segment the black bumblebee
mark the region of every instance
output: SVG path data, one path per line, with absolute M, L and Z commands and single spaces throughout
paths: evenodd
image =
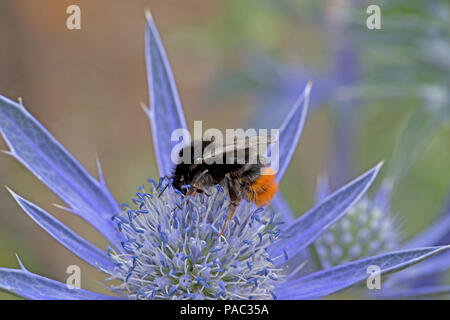
M 177 164 L 172 175 L 173 182 L 172 186 L 186 195 L 192 195 L 196 193 L 210 194 L 207 192 L 219 184 L 228 196 L 229 202 L 227 209 L 227 221 L 231 220 L 239 203 L 244 199 L 259 206 L 268 205 L 278 189 L 278 185 L 275 179 L 275 172 L 270 168 L 266 166 L 267 161 L 265 157 L 258 155 L 257 146 L 273 143 L 270 138 L 256 136 L 240 139 L 235 139 L 233 144 L 225 145 L 215 143 L 214 139 L 207 141 L 194 141 L 188 146 L 180 150 L 179 157 L 184 160 Z M 225 223 L 219 236 L 224 232 Z

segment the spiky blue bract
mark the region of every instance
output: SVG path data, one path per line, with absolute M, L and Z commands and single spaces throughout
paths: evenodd
M 70 288 L 65 284 L 42 276 L 29 272 L 18 259 L 21 269 L 14 269 L 0 268 L 0 289 L 8 291 L 14 294 L 28 299 L 39 300 L 100 300 L 117 299 L 114 297 L 101 294 L 82 289 Z
M 302 278 L 290 281 L 284 284 L 283 287 L 276 291 L 277 296 L 281 299 L 315 299 L 339 291 L 359 282 L 366 280 L 368 277 L 367 268 L 372 265 L 380 267 L 380 275 L 388 274 L 405 268 L 413 264 L 421 261 L 449 248 L 449 246 L 438 247 L 422 248 L 403 251 L 393 252 L 351 262 L 316 272 Z
M 39 207 L 21 197 L 8 188 L 8 190 L 22 209 L 26 212 L 28 216 L 56 240 L 74 254 L 92 266 L 100 268 L 104 270 L 111 270 L 114 266 L 113 264 L 105 252 L 99 249 L 87 241 L 76 234 L 63 224 Z
M 150 103 L 149 108 L 146 112 L 149 118 L 151 126 L 153 142 L 157 164 L 160 176 L 170 175 L 173 165 L 171 158 L 171 153 L 173 148 L 178 141 L 171 141 L 171 136 L 174 130 L 182 128 L 186 128 L 185 118 L 181 108 L 181 104 L 168 60 L 152 17 L 147 12 L 147 24 L 145 38 L 145 42 L 147 73 Z M 188 143 L 188 137 L 184 136 L 184 141 Z
M 280 182 L 297 147 L 306 120 L 307 112 L 309 107 L 311 88 L 312 85 L 310 81 L 305 88 L 301 96 L 297 100 L 289 112 L 280 129 L 278 139 L 279 146 L 278 155 L 279 162 L 276 174 L 276 180 Z M 295 217 L 281 194 L 277 193 L 274 197 L 272 203 L 272 207 L 278 212 L 279 212 L 284 221 L 288 223 L 292 222 Z M 268 155 L 272 151 L 269 147 Z
M 120 212 L 120 209 L 106 187 L 91 176 L 22 105 L 0 95 L 0 131 L 6 143 L 10 149 L 7 153 L 14 157 L 66 203 L 70 206 L 70 211 L 78 215 L 93 226 L 109 240 L 114 246 L 119 244 L 118 234 L 114 230 L 110 217 L 116 213 Z
M 121 231 L 127 240 L 123 243 L 124 253 L 118 253 L 111 249 L 110 254 L 116 265 L 113 271 L 108 271 L 112 279 L 119 279 L 122 283 L 112 289 L 124 293 L 133 299 L 272 299 L 275 286 L 283 280 L 283 269 L 275 267 L 266 250 L 269 245 L 276 240 L 279 231 L 275 221 L 275 213 L 262 208 L 256 209 L 250 204 L 245 205 L 240 215 L 235 215 L 227 225 L 222 236 L 217 237 L 226 219 L 226 205 L 224 193 L 219 186 L 211 197 L 202 195 L 184 197 L 180 192 L 170 187 L 158 198 L 159 185 L 151 184 L 146 188 L 141 188 L 133 200 L 133 205 L 127 208 L 116 220 Z
M 310 94 L 312 85 L 310 81 L 306 86 L 301 96 L 297 100 L 284 121 L 279 131 L 278 141 L 279 145 L 279 154 L 274 156 L 279 157 L 279 164 L 276 173 L 276 180 L 279 182 L 282 178 L 297 147 L 303 128 L 305 122 L 310 100 Z M 269 153 L 272 153 L 272 149 L 269 148 Z
M 450 268 L 450 250 L 441 254 L 431 258 L 419 264 L 402 271 L 389 277 L 385 283 L 388 288 L 393 289 L 400 286 L 405 287 L 412 285 L 419 279 L 426 279 L 431 278 L 435 275 L 444 272 Z

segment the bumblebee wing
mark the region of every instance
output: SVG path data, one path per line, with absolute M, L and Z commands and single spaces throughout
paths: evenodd
M 238 139 L 236 138 L 233 143 L 224 146 L 212 144 L 205 148 L 203 154 L 203 160 L 206 160 L 215 157 L 221 156 L 230 152 L 249 149 L 253 149 L 262 146 L 266 147 L 274 142 L 276 138 L 269 136 L 250 136 L 248 137 L 240 138 Z

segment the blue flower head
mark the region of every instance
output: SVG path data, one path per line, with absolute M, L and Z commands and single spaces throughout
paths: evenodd
M 326 232 L 314 242 L 314 246 L 320 260 L 321 267 L 329 267 L 368 256 L 374 255 L 393 250 L 399 245 L 401 236 L 399 229 L 399 223 L 391 211 L 389 203 L 392 183 L 385 180 L 376 196 L 372 197 L 365 196 L 353 206 L 349 209 L 347 214 Z M 319 180 L 318 192 L 317 197 L 319 201 L 322 198 L 328 189 L 324 180 Z
M 222 235 L 217 237 L 226 217 L 225 195 L 219 186 L 212 195 L 185 196 L 170 186 L 171 181 L 162 177 L 158 183 L 150 179 L 147 184 L 140 186 L 131 202 L 119 206 L 107 188 L 99 165 L 100 178 L 96 180 L 79 164 L 21 104 L 0 96 L 0 131 L 10 150 L 6 152 L 15 158 L 56 194 L 67 206 L 61 208 L 82 218 L 99 231 L 111 243 L 108 248 L 100 249 L 78 235 L 41 208 L 8 189 L 25 213 L 56 240 L 74 254 L 107 275 L 110 281 L 111 296 L 71 287 L 28 271 L 19 260 L 20 269 L 0 268 L 0 288 L 29 299 L 270 299 L 307 299 L 323 297 L 365 280 L 367 266 L 378 265 L 382 273 L 391 273 L 428 258 L 448 248 L 447 246 L 426 247 L 390 252 L 306 273 L 302 272 L 302 266 L 308 263 L 307 248 L 341 218 L 364 194 L 376 177 L 381 165 L 376 166 L 332 193 L 298 218 L 286 220 L 284 225 L 274 211 L 245 202 L 241 204 Z M 161 177 L 171 174 L 171 133 L 176 129 L 187 127 L 169 64 L 152 18 L 148 14 L 146 34 L 146 59 L 149 83 L 150 107 L 145 109 L 150 121 L 158 168 Z M 291 109 L 280 129 L 279 146 L 282 155 L 276 177 L 278 183 L 284 174 L 297 145 L 307 113 L 311 86 L 307 85 L 303 93 Z M 286 210 L 278 206 L 281 198 L 274 198 L 274 205 L 282 218 L 287 217 Z M 168 188 L 158 196 L 168 183 Z
M 126 293 L 131 299 L 154 298 L 229 299 L 267 299 L 273 297 L 276 284 L 283 280 L 282 268 L 276 267 L 266 251 L 270 244 L 276 241 L 280 232 L 274 219 L 276 214 L 262 208 L 255 209 L 248 203 L 244 205 L 240 214 L 233 219 L 225 230 L 224 236 L 218 237 L 220 230 L 226 219 L 226 204 L 223 190 L 218 186 L 215 193 L 209 196 L 200 195 L 184 197 L 182 193 L 170 187 L 158 198 L 162 185 L 152 182 L 147 187 L 142 186 L 136 194 L 132 206 L 124 205 L 125 210 L 114 218 L 118 223 L 119 229 L 126 239 L 122 244 L 124 252 L 120 253 L 111 248 L 110 255 L 116 266 L 112 271 L 105 270 L 112 278 L 120 280 L 121 284 L 113 289 Z

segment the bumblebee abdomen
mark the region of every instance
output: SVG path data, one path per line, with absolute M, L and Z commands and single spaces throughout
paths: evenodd
M 253 202 L 258 206 L 264 206 L 269 204 L 278 189 L 278 185 L 275 179 L 275 172 L 270 168 L 266 167 L 261 175 L 251 184 L 247 187 L 246 196 L 247 200 Z

